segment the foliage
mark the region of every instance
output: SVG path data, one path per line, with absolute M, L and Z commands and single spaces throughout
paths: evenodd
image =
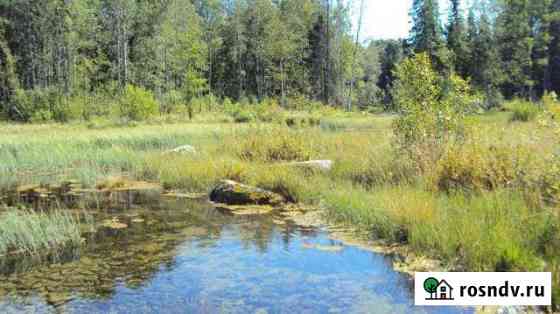
M 133 120 L 143 120 L 159 112 L 159 105 L 154 96 L 151 92 L 142 88 L 131 85 L 128 85 L 120 99 L 119 107 L 121 117 L 127 118 Z
M 420 154 L 430 151 L 434 152 L 437 146 L 461 135 L 464 125 L 464 118 L 471 109 L 475 99 L 471 94 L 469 84 L 454 74 L 450 76 L 449 81 L 442 82 L 432 67 L 427 54 L 419 54 L 414 57 L 409 58 L 399 65 L 396 72 L 397 79 L 394 90 L 394 99 L 396 107 L 400 115 L 394 125 L 394 130 L 399 146 L 413 152 L 419 146 L 429 145 L 429 148 L 421 149 Z
M 558 101 L 558 97 L 557 97 L 556 93 L 552 92 L 553 93 L 546 93 L 543 97 L 543 105 L 545 109 L 550 115 L 551 118 L 556 121 L 560 121 L 560 101 Z

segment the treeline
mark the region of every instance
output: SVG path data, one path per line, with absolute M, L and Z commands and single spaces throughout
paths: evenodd
M 414 0 L 412 15 L 413 24 L 410 42 L 412 52 L 427 52 L 440 73 L 445 75 L 453 71 L 466 79 L 470 79 L 474 87 L 485 95 L 490 106 L 502 95 L 508 98 L 518 97 L 536 99 L 542 96 L 545 92 L 560 92 L 560 0 L 478 0 L 469 8 L 467 18 L 463 13 L 462 0 L 450 0 L 449 19 L 443 28 L 438 15 L 438 0 Z
M 50 94 L 45 98 L 67 97 L 71 95 L 107 93 L 126 89 L 129 84 L 149 90 L 160 101 L 179 98 L 186 102 L 193 98 L 211 94 L 221 98 L 259 100 L 269 97 L 287 98 L 298 94 L 327 103 L 343 104 L 351 97 L 363 104 L 372 103 L 376 87 L 374 68 L 369 66 L 370 59 L 377 59 L 377 54 L 356 44 L 351 33 L 349 6 L 344 1 L 324 0 L 167 0 L 159 1 L 137 0 L 0 0 L 0 50 L 2 55 L 0 89 L 0 100 L 8 117 L 24 121 L 30 117 L 24 107 L 33 107 L 39 92 Z M 353 86 L 351 77 L 366 77 Z M 25 91 L 28 95 L 19 97 L 17 91 Z
M 460 0 L 452 0 L 449 21 L 440 22 L 438 0 L 413 0 L 411 37 L 405 40 L 359 42 L 359 33 L 352 29 L 351 6 L 361 1 L 333 0 L 79 0 L 0 0 L 0 103 L 2 115 L 13 120 L 30 120 L 39 113 L 39 118 L 63 120 L 68 119 L 68 107 L 78 102 L 93 114 L 103 114 L 111 99 L 127 90 L 128 84 L 143 89 L 160 103 L 188 103 L 193 99 L 210 95 L 245 102 L 256 102 L 269 97 L 278 98 L 283 105 L 292 97 L 303 97 L 348 108 L 382 104 L 390 109 L 395 66 L 408 56 L 420 52 L 427 52 L 443 78 L 454 72 L 469 80 L 489 100 L 515 96 L 537 98 L 547 91 L 560 90 L 560 0 L 532 0 L 475 1 L 465 18 Z

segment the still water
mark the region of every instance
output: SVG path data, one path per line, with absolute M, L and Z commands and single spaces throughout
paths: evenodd
M 166 200 L 159 207 L 148 210 L 107 211 L 97 214 L 96 220 L 116 218 L 129 227 L 122 229 L 100 228 L 86 235 L 86 244 L 76 256 L 54 263 L 38 265 L 30 261 L 21 260 L 4 262 L 0 279 L 0 313 L 281 313 L 471 313 L 472 309 L 458 308 L 414 308 L 410 279 L 392 270 L 390 259 L 382 255 L 343 244 L 330 238 L 325 230 L 275 224 L 273 216 L 236 217 L 221 213 L 204 202 Z

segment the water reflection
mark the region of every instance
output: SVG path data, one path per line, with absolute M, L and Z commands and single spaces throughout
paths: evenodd
M 409 282 L 406 278 L 392 271 L 390 260 L 381 255 L 351 247 L 344 247 L 319 230 L 298 228 L 289 224 L 279 226 L 273 223 L 274 217 L 236 217 L 224 215 L 212 209 L 208 204 L 168 200 L 160 208 L 148 210 L 108 211 L 99 215 L 98 219 L 116 217 L 129 228 L 114 230 L 103 226 L 95 233 L 88 235 L 87 244 L 79 257 L 53 264 L 15 269 L 4 268 L 5 275 L 0 275 L 0 312 L 77 313 L 288 313 L 355 313 L 464 312 L 468 310 L 454 309 L 413 308 Z

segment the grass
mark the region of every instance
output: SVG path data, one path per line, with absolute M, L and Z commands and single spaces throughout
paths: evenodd
M 0 256 L 17 253 L 32 256 L 40 256 L 46 253 L 52 253 L 57 254 L 61 252 L 65 249 L 79 246 L 82 240 L 80 231 L 79 220 L 73 215 L 67 212 L 55 211 L 49 213 L 24 210 L 9 209 L 0 215 Z
M 275 191 L 293 201 L 323 206 L 333 220 L 351 225 L 368 232 L 373 236 L 407 244 L 418 253 L 434 257 L 465 269 L 478 271 L 513 270 L 541 271 L 558 269 L 560 257 L 560 226 L 558 219 L 560 204 L 560 171 L 558 131 L 533 119 L 510 119 L 511 112 L 497 112 L 471 117 L 469 123 L 469 140 L 458 145 L 445 146 L 442 157 L 421 172 L 415 159 L 394 149 L 390 115 L 330 112 L 320 117 L 318 122 L 309 123 L 309 117 L 316 119 L 314 113 L 288 112 L 279 121 L 262 123 L 236 123 L 221 116 L 206 124 L 200 115 L 191 122 L 161 120 L 131 127 L 108 125 L 102 128 L 91 128 L 81 125 L 0 125 L 0 189 L 23 183 L 55 182 L 61 179 L 79 179 L 90 185 L 105 177 L 124 173 L 139 179 L 161 182 L 165 187 L 196 192 L 206 192 L 221 179 L 228 178 Z M 305 171 L 295 168 L 289 163 L 309 159 L 332 159 L 335 163 L 331 172 Z M 198 153 L 183 155 L 161 153 L 185 143 L 194 146 Z M 291 118 L 295 123 L 282 123 Z
M 520 100 L 514 100 L 505 105 L 506 109 L 512 112 L 511 120 L 516 121 L 527 122 L 535 120 L 541 110 L 537 104 L 531 102 Z

